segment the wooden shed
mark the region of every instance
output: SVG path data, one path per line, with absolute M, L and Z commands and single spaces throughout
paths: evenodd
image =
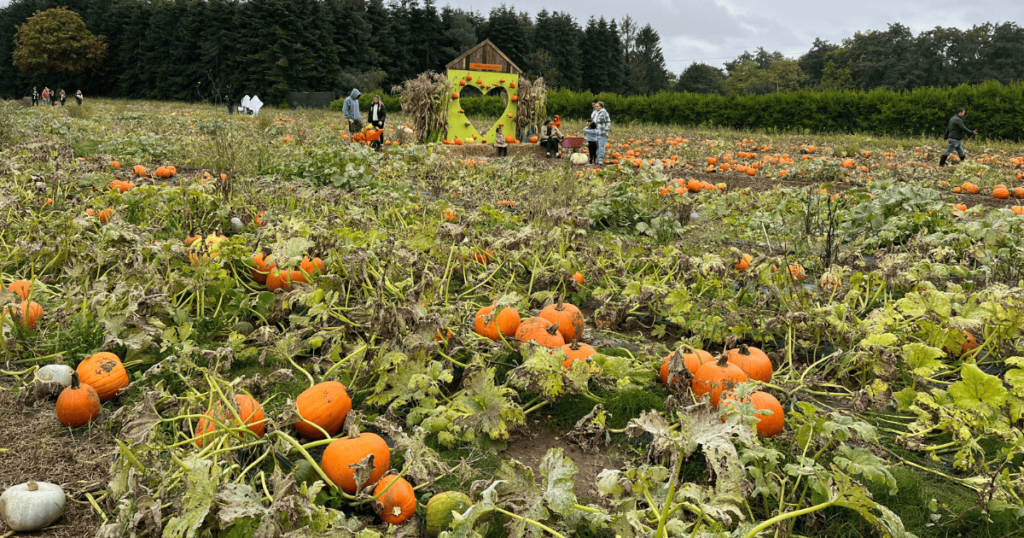
M 485 40 L 451 62 L 445 67 L 449 70 L 479 71 L 508 73 L 518 75 L 522 74 L 521 69 L 517 66 L 489 40 Z

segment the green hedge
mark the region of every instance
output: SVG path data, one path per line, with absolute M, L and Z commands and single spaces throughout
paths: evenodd
M 360 111 L 365 114 L 372 102 L 374 95 L 380 95 L 383 103 L 386 109 L 389 113 L 397 113 L 401 111 L 401 105 L 398 97 L 385 92 L 382 90 L 377 90 L 373 92 L 362 93 L 359 99 Z M 342 112 L 344 101 L 348 94 L 330 103 L 329 109 L 333 111 Z
M 895 92 L 881 89 L 865 92 L 818 92 L 808 91 L 752 96 L 729 96 L 663 92 L 650 96 L 625 96 L 603 93 L 596 96 L 605 103 L 614 123 L 635 122 L 684 125 L 708 125 L 741 129 L 776 129 L 782 131 L 806 131 L 826 133 L 864 133 L 899 136 L 941 136 L 949 119 L 961 105 L 969 110 L 964 122 L 985 137 L 1024 141 L 1024 82 L 1006 86 L 995 81 L 979 85 L 964 85 L 952 88 L 923 88 L 907 92 Z M 557 114 L 563 119 L 583 120 L 589 118 L 593 93 L 561 90 L 547 93 L 547 111 L 550 117 Z

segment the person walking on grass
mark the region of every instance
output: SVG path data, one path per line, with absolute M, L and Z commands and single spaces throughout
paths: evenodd
M 368 122 L 376 129 L 381 130 L 380 137 L 376 143 L 375 149 L 380 149 L 385 142 L 384 131 L 385 120 L 387 112 L 379 94 L 374 96 L 373 100 L 368 112 Z
M 941 154 L 939 162 L 939 167 L 944 167 L 950 154 L 955 150 L 961 162 L 965 159 L 966 154 L 963 148 L 962 141 L 966 136 L 977 135 L 977 130 L 972 130 L 967 128 L 964 123 L 963 118 L 966 112 L 965 108 L 962 107 L 957 109 L 956 113 L 949 121 L 943 137 L 944 141 L 948 142 L 948 148 Z
M 65 92 L 62 88 L 59 93 L 59 99 L 61 107 L 65 107 L 66 98 L 66 94 Z
M 598 144 L 600 137 L 600 131 L 598 130 L 595 122 L 591 121 L 583 131 L 585 140 L 588 142 L 588 164 L 595 164 L 598 150 Z
M 349 97 L 346 98 L 343 104 L 343 115 L 347 120 L 350 134 L 358 134 L 362 129 L 362 123 L 358 99 L 362 93 L 357 89 L 353 89 Z
M 541 130 L 540 144 L 546 148 L 546 158 L 551 158 L 553 152 L 556 158 L 560 158 L 559 145 L 564 136 L 559 129 L 555 127 L 552 120 L 546 120 Z
M 595 123 L 600 135 L 598 142 L 597 154 L 597 165 L 605 164 L 605 152 L 611 124 L 610 116 L 606 110 L 602 101 L 598 101 L 594 106 L 595 111 L 592 122 Z
M 32 102 L 32 106 L 38 106 L 39 104 L 40 95 L 37 89 L 37 87 L 33 87 L 32 93 L 31 94 Z
M 78 106 L 81 106 L 84 98 L 81 90 L 79 89 L 76 94 L 75 96 Z
M 507 149 L 508 145 L 504 135 L 502 126 L 498 126 L 495 133 L 495 138 L 494 145 L 497 150 L 497 156 L 499 157 L 508 156 Z

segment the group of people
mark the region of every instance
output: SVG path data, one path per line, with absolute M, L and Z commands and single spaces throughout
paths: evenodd
M 44 105 L 55 106 L 59 103 L 63 107 L 66 101 L 66 92 L 62 89 L 54 91 L 45 86 L 41 94 L 36 87 L 33 87 L 31 97 L 33 106 L 38 106 L 41 98 Z M 83 95 L 80 89 L 75 95 L 78 105 L 81 105 L 83 101 Z
M 372 148 L 380 150 L 385 143 L 384 128 L 387 112 L 379 94 L 374 96 L 367 115 L 367 124 L 375 131 L 372 137 L 361 137 L 365 140 L 368 140 Z M 356 135 L 365 130 L 359 104 L 359 97 L 363 94 L 357 89 L 353 89 L 349 96 L 345 100 L 343 104 L 343 114 L 348 123 L 348 129 L 351 134 Z M 358 142 L 354 135 L 351 140 Z
M 611 125 L 611 118 L 603 102 L 596 99 L 591 102 L 592 111 L 590 119 L 582 130 L 584 137 L 588 144 L 589 165 L 604 165 L 605 150 Z M 546 158 L 561 157 L 561 142 L 565 137 L 560 130 L 561 124 L 560 118 L 556 115 L 554 120 L 546 120 L 540 132 L 539 143 L 546 149 Z M 499 128 L 495 144 L 498 148 L 498 155 L 502 157 L 505 144 Z

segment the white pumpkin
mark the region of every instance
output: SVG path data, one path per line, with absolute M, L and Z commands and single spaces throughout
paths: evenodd
M 72 375 L 75 371 L 69 366 L 60 364 L 52 364 L 41 367 L 36 373 L 36 378 L 41 381 L 58 383 L 65 387 L 70 386 Z
M 573 153 L 570 158 L 571 164 L 576 165 L 583 165 L 588 163 L 589 159 L 587 155 L 580 153 Z
M 51 483 L 31 481 L 13 486 L 0 495 L 0 516 L 9 528 L 17 532 L 30 532 L 39 530 L 50 525 L 59 519 L 63 513 L 65 506 L 65 494 L 60 486 Z

